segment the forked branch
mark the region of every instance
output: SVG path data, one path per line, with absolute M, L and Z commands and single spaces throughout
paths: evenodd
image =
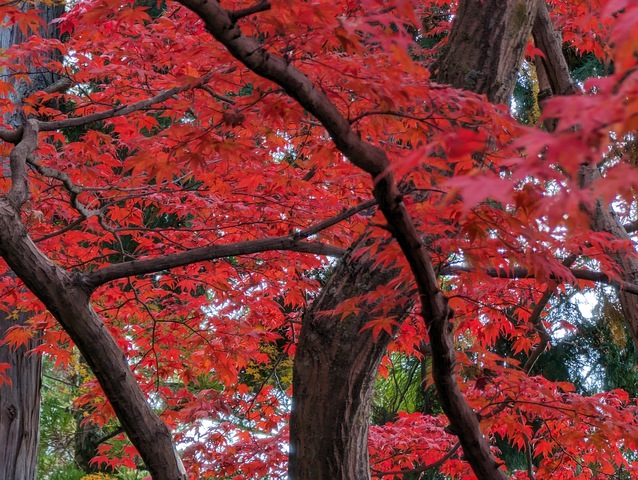
M 334 216 L 290 235 L 235 243 L 224 245 L 213 245 L 206 247 L 197 248 L 182 252 L 149 259 L 137 260 L 111 265 L 81 276 L 81 282 L 86 290 L 91 292 L 99 286 L 111 281 L 132 276 L 159 272 L 199 262 L 277 250 L 283 250 L 338 257 L 342 256 L 346 252 L 343 248 L 332 246 L 319 242 L 304 241 L 308 238 L 364 210 L 371 208 L 376 204 L 376 200 L 370 200 L 345 210 Z

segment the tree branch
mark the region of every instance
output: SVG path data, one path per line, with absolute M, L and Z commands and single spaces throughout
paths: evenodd
M 638 220 L 636 220 L 634 221 L 624 225 L 623 226 L 627 234 L 631 234 L 637 231 L 638 229 Z
M 372 476 L 382 478 L 386 476 L 393 475 L 401 475 L 416 474 L 421 473 L 437 468 L 441 466 L 454 455 L 461 445 L 458 441 L 442 458 L 433 463 L 412 469 L 399 470 L 391 471 L 384 471 L 373 469 Z
M 498 278 L 522 279 L 527 278 L 535 278 L 535 275 L 525 268 L 517 267 L 507 270 L 503 269 L 485 268 L 476 268 L 465 266 L 447 266 L 439 270 L 439 275 L 457 275 L 461 273 L 469 273 L 479 270 L 491 277 Z M 597 272 L 584 269 L 573 269 L 568 269 L 574 277 L 578 279 L 602 283 L 619 289 L 624 292 L 638 295 L 638 285 L 624 281 L 612 279 L 610 276 L 602 272 Z M 557 276 L 552 274 L 549 278 L 551 280 L 562 280 Z
M 333 247 L 319 242 L 305 242 L 297 240 L 294 235 L 286 237 L 278 237 L 241 242 L 225 245 L 216 245 L 198 248 L 182 252 L 144 260 L 137 260 L 111 265 L 83 275 L 82 282 L 87 290 L 91 292 L 101 285 L 117 279 L 133 276 L 160 272 L 194 263 L 235 256 L 239 256 L 276 250 L 284 250 L 330 256 L 342 256 L 345 250 L 337 247 Z
M 47 122 L 39 122 L 41 131 L 54 131 L 60 129 L 80 126 L 106 119 L 129 114 L 152 106 L 165 101 L 175 95 L 206 83 L 211 78 L 212 74 L 208 74 L 203 76 L 195 81 L 163 91 L 154 96 L 134 103 L 113 108 L 112 109 L 80 117 L 69 118 L 62 120 Z
M 376 200 L 371 200 L 350 208 L 330 218 L 290 235 L 235 243 L 224 245 L 215 245 L 197 248 L 182 252 L 149 259 L 137 260 L 111 265 L 83 275 L 81 280 L 90 293 L 99 286 L 111 281 L 132 276 L 159 272 L 199 262 L 234 256 L 245 255 L 276 250 L 283 250 L 329 256 L 340 257 L 345 253 L 344 249 L 319 242 L 309 242 L 303 240 L 344 220 L 351 217 L 364 210 L 371 208 L 376 204 Z
M 231 19 L 233 23 L 237 22 L 238 20 L 247 16 L 265 11 L 270 10 L 271 6 L 270 2 L 267 0 L 263 0 L 250 7 L 247 7 L 239 10 L 235 10 L 230 13 Z
M 360 212 L 371 208 L 378 204 L 374 198 L 368 201 L 354 207 L 345 210 L 339 214 L 324 221 L 318 223 L 295 234 L 298 239 L 307 238 L 320 232 Z
M 80 117 L 76 117 L 55 121 L 36 121 L 40 131 L 53 131 L 66 128 L 81 126 L 98 121 L 129 114 L 152 106 L 165 101 L 174 95 L 205 84 L 212 76 L 212 74 L 207 74 L 193 82 L 182 85 L 163 91 L 152 97 L 130 104 L 112 108 L 112 109 Z M 23 135 L 23 127 L 14 130 L 0 129 L 0 139 L 6 142 L 15 144 L 19 143 Z
M 28 195 L 28 191 L 27 172 L 26 167 L 27 159 L 36 149 L 38 145 L 38 123 L 34 120 L 29 119 L 23 128 L 24 132 L 19 143 L 13 148 L 10 154 L 10 165 L 12 182 L 12 186 L 7 198 L 18 211 L 27 199 Z
M 554 290 L 558 285 L 558 281 L 554 281 L 548 285 L 538 302 L 535 306 L 528 321 L 533 324 L 535 329 L 540 337 L 540 341 L 536 346 L 527 359 L 523 367 L 524 371 L 529 374 L 537 360 L 546 349 L 550 342 L 551 338 L 544 325 L 541 319 L 541 315 L 547 304 L 554 294 Z M 565 267 L 569 268 L 575 261 L 577 257 L 574 253 L 562 262 Z
M 87 219 L 93 216 L 100 215 L 103 213 L 103 209 L 89 209 L 78 200 L 79 193 L 83 193 L 84 189 L 72 182 L 71 178 L 65 173 L 50 167 L 41 165 L 36 159 L 34 155 L 30 155 L 27 159 L 28 164 L 41 175 L 58 180 L 62 183 L 64 187 L 69 193 L 72 206 L 79 212 L 83 219 Z

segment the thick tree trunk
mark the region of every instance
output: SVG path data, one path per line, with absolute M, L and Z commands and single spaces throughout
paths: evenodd
M 481 94 L 485 94 L 492 103 L 502 103 L 509 104 L 524 51 L 535 20 L 538 4 L 538 0 L 462 0 L 459 5 L 448 41 L 440 57 L 433 67 L 434 76 L 438 82 Z
M 9 363 L 10 369 L 7 373 L 12 385 L 0 384 L 0 479 L 9 479 L 32 480 L 36 478 L 39 431 L 39 420 L 41 376 L 41 358 L 37 355 L 31 355 L 27 352 L 38 345 L 38 337 L 34 337 L 27 344 L 16 349 L 12 349 L 7 345 L 0 345 L 0 363 Z M 15 325 L 22 325 L 30 316 L 26 313 L 19 313 L 15 319 L 5 312 L 0 312 L 0 338 L 4 338 L 8 328 Z
M 35 480 L 37 471 L 37 459 L 39 435 L 41 374 L 41 357 L 37 355 L 28 355 L 27 352 L 38 345 L 39 336 L 35 335 L 26 346 L 11 350 L 8 345 L 0 345 L 0 363 L 8 363 L 11 367 L 8 373 L 12 385 L 0 384 L 0 479 Z M 57 29 L 52 21 L 64 12 L 64 4 L 33 4 L 29 2 L 23 2 L 23 8 L 38 8 L 48 29 L 41 34 L 46 38 L 53 38 L 58 36 Z M 15 83 L 9 77 L 8 81 L 14 84 L 16 91 L 13 101 L 19 104 L 22 97 L 36 90 L 46 88 L 56 80 L 55 76 L 39 70 L 38 74 L 32 74 L 31 84 Z M 5 312 L 0 312 L 0 340 L 4 338 L 8 328 L 15 325 L 24 325 L 29 318 L 28 313 L 21 311 L 14 317 Z M 13 45 L 25 41 L 23 33 L 18 27 L 0 29 L 0 51 Z M 5 120 L 14 126 L 19 126 L 20 120 L 19 116 Z
M 387 283 L 397 273 L 391 270 L 374 269 L 370 258 L 354 259 L 356 253 L 347 255 L 339 264 L 319 297 L 304 317 L 293 368 L 293 400 L 290 423 L 290 442 L 289 475 L 290 479 L 369 479 L 369 463 L 367 443 L 371 403 L 377 368 L 391 337 L 383 333 L 374 341 L 369 329 L 361 333 L 361 329 L 370 319 L 369 315 L 348 315 L 344 318 L 329 314 L 343 301 L 353 298 Z

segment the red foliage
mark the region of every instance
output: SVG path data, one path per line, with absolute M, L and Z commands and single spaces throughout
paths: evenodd
M 562 261 L 570 254 L 579 255 L 581 268 L 593 265 L 612 279 L 619 278 L 614 255 L 636 256 L 634 245 L 591 230 L 585 212 L 597 198 L 617 202 L 619 217 L 629 219 L 638 181 L 634 166 L 609 154 L 614 141 L 636 131 L 638 112 L 638 8 L 632 1 L 551 1 L 553 15 L 568 44 L 614 65 L 614 74 L 586 82 L 583 95 L 550 99 L 543 116 L 559 119 L 556 133 L 518 125 L 508 113 L 477 95 L 430 83 L 427 66 L 436 49 L 419 46 L 412 37 L 418 27 L 432 37 L 446 31 L 448 19 L 435 19 L 444 2 L 373 1 L 302 2 L 274 0 L 270 10 L 242 19 L 242 31 L 259 39 L 267 50 L 283 54 L 329 96 L 362 137 L 384 148 L 403 184 L 408 207 L 440 268 L 464 266 L 442 282 L 456 312 L 457 339 L 467 354 L 459 370 L 469 400 L 481 417 L 483 430 L 539 460 L 535 478 L 603 478 L 622 467 L 633 473 L 638 467 L 622 454 L 638 449 L 636 401 L 619 390 L 585 398 L 573 392 L 572 386 L 525 375 L 517 362 L 490 353 L 499 338 L 512 340 L 513 354 L 529 353 L 542 340 L 529 320 L 531 308 L 549 285 L 578 282 Z M 171 254 L 200 247 L 291 235 L 370 200 L 371 179 L 344 159 L 319 123 L 275 85 L 249 72 L 211 38 L 193 14 L 172 1 L 158 17 L 132 1 L 88 0 L 74 3 L 59 23 L 65 42 L 34 37 L 8 51 L 0 61 L 16 80 L 29 80 L 24 60 L 69 78 L 74 86 L 63 93 L 35 93 L 24 100 L 23 113 L 60 126 L 40 133 L 40 146 L 29 173 L 30 199 L 23 220 L 33 241 L 56 263 L 73 271 L 96 271 L 110 264 Z M 275 362 L 269 346 L 285 357 L 292 352 L 301 312 L 321 290 L 320 271 L 329 265 L 325 257 L 301 252 L 266 252 L 198 263 L 107 283 L 93 295 L 94 305 L 129 360 L 142 387 L 174 430 L 192 477 L 281 475 L 285 467 L 288 401 L 284 389 L 247 379 L 248 370 Z M 415 468 L 437 461 L 455 444 L 443 417 L 401 413 L 397 422 L 373 428 L 370 435 L 371 467 L 379 472 Z M 374 307 L 376 316 L 365 328 L 397 335 L 391 350 L 413 355 L 425 336 L 421 322 L 411 318 L 399 327 L 389 311 L 397 298 L 410 291 L 411 276 L 396 245 L 382 248 L 380 240 L 368 248 L 378 264 L 405 270 L 393 283 L 339 308 L 342 316 Z M 62 365 L 70 361 L 70 341 L 36 300 L 23 293 L 19 280 L 2 275 L 2 308 L 20 307 L 36 313 L 30 327 L 44 331 L 42 351 Z M 368 208 L 312 235 L 312 241 L 347 249 L 371 220 L 383 227 L 381 217 Z M 94 381 L 77 402 L 90 407 L 90 420 L 103 425 L 113 414 Z M 603 177 L 584 189 L 577 183 L 579 166 L 607 159 Z M 34 31 L 34 13 L 20 14 L 12 6 L 1 6 L 0 16 L 28 31 Z M 459 451 L 440 469 L 454 478 L 473 478 Z M 126 448 L 115 461 L 106 447 L 94 461 L 131 465 L 136 452 Z M 32 332 L 16 326 L 4 340 L 14 347 L 26 343 Z M 492 278 L 489 268 L 509 273 L 526 268 L 526 279 Z M 126 107 L 174 88 L 174 94 L 127 112 Z M 72 120 L 114 110 L 86 126 L 72 126 Z M 63 53 L 65 62 L 46 60 L 51 48 Z M 2 99 L 2 114 L 12 113 L 17 106 Z M 9 84 L 0 82 L 0 94 L 7 96 Z M 9 178 L 3 178 L 0 190 L 9 191 Z M 236 0 L 235 10 L 250 5 Z M 379 227 L 379 240 L 390 234 Z

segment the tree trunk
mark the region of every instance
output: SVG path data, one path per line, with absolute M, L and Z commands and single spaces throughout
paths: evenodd
M 13 350 L 6 345 L 0 345 L 0 363 L 8 363 L 11 367 L 8 373 L 12 385 L 0 384 L 0 478 L 5 479 L 35 480 L 37 471 L 37 459 L 39 436 L 41 373 L 41 357 L 37 355 L 28 355 L 27 352 L 39 345 L 39 335 L 35 335 L 26 345 Z M 41 10 L 40 14 L 47 26 L 47 30 L 42 32 L 42 36 L 46 38 L 58 37 L 57 27 L 51 21 L 60 16 L 64 11 L 64 5 L 60 3 L 55 5 L 42 3 L 34 5 L 28 2 L 23 2 L 23 9 L 36 8 Z M 51 74 L 41 72 L 33 75 L 31 84 L 15 83 L 10 77 L 8 81 L 14 84 L 16 91 L 13 101 L 19 105 L 22 97 L 52 84 L 57 79 Z M 10 326 L 26 324 L 30 314 L 20 311 L 15 318 L 7 312 L 0 312 L 0 341 L 4 337 Z M 26 39 L 18 27 L 0 29 L 0 50 L 4 50 L 12 45 L 21 43 Z M 20 125 L 19 115 L 4 121 L 15 127 Z
M 389 334 L 381 333 L 375 341 L 369 330 L 361 332 L 361 328 L 371 319 L 367 314 L 342 316 L 325 314 L 332 311 L 342 302 L 384 285 L 396 275 L 396 271 L 373 269 L 370 258 L 357 258 L 356 251 L 343 258 L 321 293 L 304 317 L 293 367 L 293 397 L 290 426 L 289 478 L 294 479 L 369 479 L 369 464 L 367 444 L 371 403 L 377 369 L 390 340 Z M 405 312 L 397 311 L 393 313 L 405 316 Z
M 36 479 L 39 432 L 41 372 L 41 358 L 37 355 L 29 355 L 28 351 L 38 345 L 39 341 L 37 335 L 25 345 L 13 350 L 7 345 L 0 345 L 0 363 L 7 363 L 11 366 L 7 373 L 12 385 L 4 384 L 0 386 L 0 479 L 32 480 Z M 4 338 L 8 328 L 15 325 L 22 325 L 29 317 L 28 313 L 19 313 L 17 318 L 11 318 L 7 312 L 0 312 L 0 338 Z
M 448 40 L 441 55 L 433 67 L 433 74 L 438 82 L 451 85 L 455 87 L 486 95 L 491 102 L 509 104 L 524 51 L 534 23 L 538 6 L 538 0 L 465 0 L 460 2 Z

